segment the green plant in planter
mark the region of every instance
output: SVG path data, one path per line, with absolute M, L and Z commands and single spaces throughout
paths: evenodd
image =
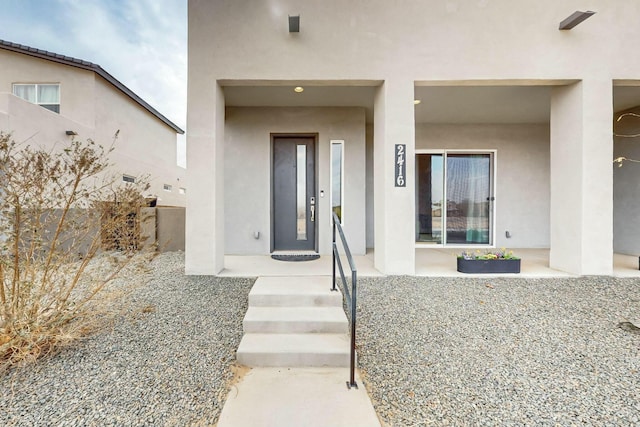
M 503 248 L 499 250 L 488 250 L 484 251 L 476 250 L 475 252 L 471 251 L 464 251 L 457 257 L 467 260 L 495 260 L 504 259 L 515 260 L 519 260 L 520 258 L 514 255 L 512 251 L 508 251 Z
M 482 252 L 479 249 L 474 252 L 469 251 L 465 251 L 457 257 L 457 271 L 464 273 L 472 273 L 476 274 L 491 273 L 520 273 L 520 258 L 514 256 L 512 252 L 502 249 L 500 250 L 489 250 Z

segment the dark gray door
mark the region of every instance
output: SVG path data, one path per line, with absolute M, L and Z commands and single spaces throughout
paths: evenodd
M 315 137 L 275 137 L 273 143 L 273 250 L 315 250 L 315 231 L 316 211 L 315 188 Z

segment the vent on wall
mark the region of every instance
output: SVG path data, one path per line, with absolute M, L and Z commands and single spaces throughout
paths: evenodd
M 288 17 L 289 25 L 289 32 L 292 33 L 296 33 L 300 32 L 300 15 L 297 15 L 293 16 L 289 15 Z

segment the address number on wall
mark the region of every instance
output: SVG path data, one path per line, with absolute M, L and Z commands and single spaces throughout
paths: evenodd
M 406 187 L 406 144 L 395 144 L 395 187 Z

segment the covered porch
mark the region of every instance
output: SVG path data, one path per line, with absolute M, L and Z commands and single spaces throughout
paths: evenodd
M 456 272 L 456 250 L 445 248 L 417 248 L 415 252 L 416 262 L 416 276 L 435 277 L 496 277 L 529 278 L 572 277 L 576 276 L 549 267 L 549 249 L 516 249 L 512 252 L 522 259 L 521 274 L 473 275 Z M 242 256 L 244 255 L 225 255 L 225 269 L 218 275 L 225 277 L 288 276 L 315 276 L 330 275 L 332 271 L 332 256 L 323 254 L 318 260 L 302 262 L 286 262 L 274 260 L 269 255 Z M 638 257 L 620 254 L 614 254 L 613 277 L 635 277 L 640 278 L 640 271 L 638 267 Z M 370 249 L 365 255 L 353 256 L 359 277 L 379 277 L 384 275 L 374 267 L 374 250 Z
M 463 247 L 516 249 L 523 259 L 521 275 L 535 277 L 575 275 L 629 275 L 637 266 L 637 210 L 636 163 L 611 171 L 614 157 L 637 158 L 636 146 L 613 148 L 611 115 L 633 110 L 640 102 L 639 81 L 508 80 L 466 81 L 369 81 L 218 81 L 216 87 L 216 136 L 201 147 L 207 153 L 192 156 L 209 209 L 192 209 L 187 222 L 187 273 L 194 274 L 249 275 L 296 274 L 327 274 L 330 270 L 330 213 L 338 207 L 353 253 L 359 255 L 360 275 L 395 274 L 438 276 L 456 275 L 454 252 Z M 268 259 L 274 249 L 274 165 L 274 135 L 314 135 L 317 164 L 308 168 L 317 182 L 316 188 L 307 192 L 315 208 L 311 227 L 317 236 L 313 249 L 323 257 L 318 262 L 296 265 Z M 403 150 L 402 186 L 395 179 L 398 146 Z M 474 168 L 462 168 L 473 160 L 489 165 L 480 177 Z M 478 197 L 468 197 L 470 188 L 482 187 Z M 305 83 L 306 90 L 297 93 L 291 86 Z M 332 156 L 337 146 L 342 169 Z M 616 131 L 635 135 L 636 127 Z M 581 120 L 589 114 L 598 118 L 597 122 Z M 342 181 L 335 186 L 335 170 Z M 470 208 L 484 213 L 470 215 Z M 471 185 L 474 179 L 484 185 Z M 340 200 L 335 206 L 334 192 Z

